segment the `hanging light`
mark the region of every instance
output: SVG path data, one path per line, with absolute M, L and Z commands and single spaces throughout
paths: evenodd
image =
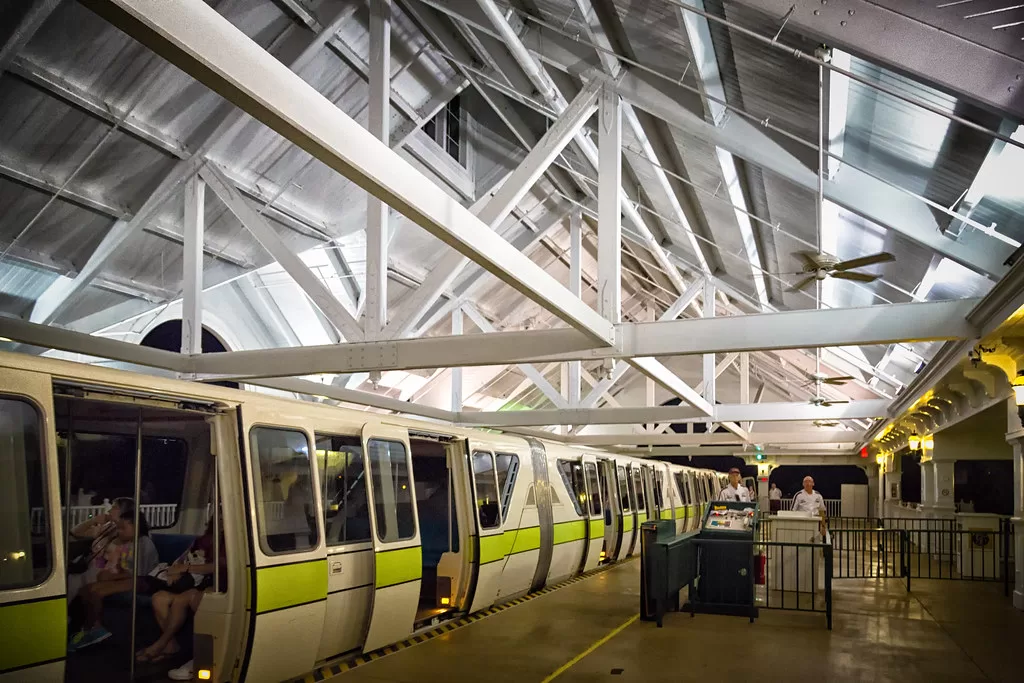
M 924 437 L 922 441 L 922 447 L 926 450 L 934 450 L 934 436 L 929 434 Z
M 1015 400 L 1015 404 L 1018 406 L 1024 406 L 1024 370 L 1019 370 L 1012 384 Z
M 921 444 L 921 440 L 919 436 L 914 431 L 908 440 L 908 445 L 910 450 L 914 451 L 918 450 Z

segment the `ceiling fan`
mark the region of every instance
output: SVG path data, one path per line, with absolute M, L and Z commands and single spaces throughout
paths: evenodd
M 823 373 L 817 372 L 809 375 L 809 380 L 802 386 L 821 385 L 842 386 L 847 382 L 856 379 L 852 376 L 845 376 L 829 377 Z
M 857 272 L 850 272 L 857 268 L 894 261 L 896 256 L 887 252 L 883 252 L 844 261 L 840 261 L 835 257 L 828 254 L 809 252 L 796 252 L 794 255 L 800 258 L 805 266 L 803 270 L 792 274 L 799 275 L 805 275 L 804 279 L 797 282 L 786 290 L 791 292 L 800 290 L 817 281 L 822 281 L 829 277 L 861 282 L 872 282 L 879 279 L 882 275 Z
M 850 403 L 850 400 L 832 400 L 819 396 L 815 396 L 808 401 L 812 405 L 824 407 L 829 407 L 834 405 Z

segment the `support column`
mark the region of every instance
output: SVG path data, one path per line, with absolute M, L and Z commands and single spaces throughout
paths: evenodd
M 921 476 L 921 504 L 926 514 L 930 516 L 932 509 L 935 504 L 935 488 L 934 461 L 929 461 L 920 464 Z
M 1013 450 L 1013 492 L 1014 508 L 1011 522 L 1014 528 L 1014 547 L 1012 551 L 1014 555 L 1015 565 L 1013 604 L 1019 610 L 1024 610 L 1024 431 L 1019 430 L 1007 436 Z
M 750 356 L 749 352 L 742 352 L 740 355 L 740 404 L 750 404 Z
M 184 199 L 184 222 L 183 293 L 181 354 L 198 354 L 202 352 L 202 327 L 203 253 L 205 224 L 205 183 L 197 175 L 193 175 L 186 181 Z
M 460 367 L 453 367 L 450 374 L 451 380 L 451 411 L 456 412 L 461 411 L 463 407 L 463 369 Z M 463 312 L 461 306 L 457 306 L 452 310 L 451 331 L 453 336 L 463 334 Z
M 880 476 L 879 467 L 877 466 L 869 466 L 865 468 L 868 479 L 868 489 L 867 512 L 867 516 L 881 516 L 878 511 L 880 506 L 878 504 L 880 491 L 879 484 L 879 480 L 885 478 Z
M 582 297 L 582 268 L 581 264 L 582 246 L 582 209 L 577 206 L 570 212 L 570 262 L 569 289 L 577 297 Z M 581 361 L 577 360 L 568 362 L 568 393 L 565 397 L 570 407 L 578 408 L 581 397 Z
M 703 396 L 713 409 L 716 403 L 716 357 L 714 353 L 703 354 Z M 708 319 L 715 317 L 715 306 L 716 288 L 711 278 L 705 278 L 703 296 L 703 318 Z M 714 424 L 709 422 L 707 430 L 709 434 L 714 431 Z
M 955 513 L 954 482 L 954 460 L 932 460 L 934 490 L 933 494 L 934 508 L 934 516 L 945 518 L 953 517 Z
M 386 145 L 389 145 L 390 113 L 390 48 L 391 0 L 370 0 L 369 83 L 368 130 Z M 368 340 L 379 339 L 387 320 L 388 211 L 389 207 L 373 195 L 368 195 L 367 210 L 366 314 L 363 333 Z
M 598 232 L 598 313 L 615 324 L 621 321 L 621 186 L 622 182 L 621 163 L 621 114 L 619 96 L 608 87 L 601 91 L 599 106 Z

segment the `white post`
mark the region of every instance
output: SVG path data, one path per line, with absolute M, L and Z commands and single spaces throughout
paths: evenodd
M 740 353 L 740 404 L 750 404 L 750 355 L 747 351 Z
M 703 397 L 713 408 L 716 403 L 716 375 L 715 371 L 716 357 L 714 353 L 702 355 L 703 363 Z M 711 278 L 705 278 L 703 294 L 703 315 L 705 319 L 715 318 L 715 308 L 716 286 Z M 714 424 L 708 423 L 708 433 L 714 431 Z
M 369 81 L 368 130 L 385 144 L 389 144 L 390 108 L 390 44 L 391 0 L 370 0 Z M 387 321 L 388 206 L 373 195 L 367 195 L 367 254 L 365 294 L 366 300 L 366 317 L 364 325 L 364 334 L 367 339 L 378 339 Z
M 610 87 L 601 91 L 599 109 L 598 244 L 598 313 L 615 324 L 621 321 L 621 149 L 621 113 L 618 95 Z
M 1014 528 L 1014 547 L 1015 569 L 1013 603 L 1018 610 L 1024 610 L 1024 430 L 1017 430 L 1008 437 L 1013 450 L 1013 493 L 1014 507 L 1012 521 Z
M 185 184 L 184 207 L 183 305 L 182 314 L 181 351 L 184 354 L 198 354 L 202 352 L 202 325 L 203 255 L 205 220 L 205 183 L 196 175 L 192 175 Z
M 933 497 L 935 517 L 952 517 L 955 513 L 954 482 L 954 460 L 932 460 L 933 471 L 932 478 L 934 489 Z
M 462 410 L 463 406 L 463 371 L 461 367 L 453 367 L 450 374 L 451 380 L 451 411 L 458 412 Z M 457 306 L 452 310 L 451 317 L 451 331 L 453 336 L 463 334 L 463 311 L 461 306 Z
M 570 262 L 569 289 L 577 297 L 582 297 L 582 268 L 581 264 L 582 250 L 582 210 L 577 206 L 570 212 Z M 581 399 L 581 361 L 577 360 L 568 362 L 568 392 L 565 397 L 570 407 L 578 407 Z

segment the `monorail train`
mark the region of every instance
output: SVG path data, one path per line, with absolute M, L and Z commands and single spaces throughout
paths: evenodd
M 674 520 L 679 531 L 693 528 L 726 479 L 720 473 L 520 437 L 86 365 L 13 354 L 0 354 L 0 508 L 4 522 L 0 527 L 0 681 L 108 680 L 119 668 L 144 676 L 147 663 L 133 662 L 134 653 L 160 634 L 147 594 L 112 595 L 104 599 L 101 616 L 109 641 L 68 653 L 69 529 L 103 511 L 106 502 L 122 496 L 137 500 L 160 560 L 170 563 L 211 523 L 222 530 L 214 551 L 224 571 L 205 592 L 187 629 L 177 636 L 185 650 L 191 645 L 199 678 L 215 681 L 279 681 L 302 675 L 324 661 L 350 651 L 373 651 L 450 618 L 481 610 L 639 552 L 639 523 L 652 518 Z

